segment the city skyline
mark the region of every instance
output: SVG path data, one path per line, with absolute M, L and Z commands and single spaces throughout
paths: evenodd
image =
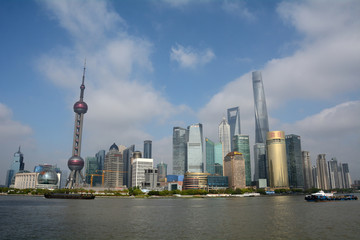
M 318 154 L 326 154 L 328 159 L 336 157 L 339 163 L 348 163 L 353 180 L 360 178 L 360 167 L 358 163 L 360 127 L 358 120 L 360 116 L 359 82 L 360 44 L 357 40 L 360 35 L 360 3 L 356 1 L 334 1 L 330 4 L 322 1 L 272 2 L 256 1 L 108 1 L 95 2 L 80 1 L 1 1 L 0 6 L 0 29 L 5 35 L 1 40 L 0 70 L 2 77 L 0 84 L 0 153 L 0 184 L 4 184 L 5 175 L 11 164 L 13 153 L 21 144 L 26 170 L 43 163 L 56 164 L 62 169 L 67 169 L 66 164 L 71 146 L 68 141 L 72 136 L 73 114 L 71 109 L 78 93 L 78 85 L 84 58 L 87 58 L 87 93 L 86 98 L 89 108 L 84 125 L 82 152 L 83 157 L 92 156 L 114 142 L 128 146 L 135 144 L 137 150 L 142 150 L 144 140 L 151 139 L 154 163 L 165 162 L 172 170 L 172 127 L 185 126 L 199 122 L 203 124 L 204 136 L 217 142 L 217 127 L 228 108 L 239 106 L 241 110 L 241 133 L 249 135 L 251 147 L 255 142 L 254 109 L 251 82 L 251 71 L 261 70 L 266 96 L 270 130 L 284 130 L 286 134 L 295 134 L 302 137 L 302 150 L 309 151 L 312 165 L 314 165 Z

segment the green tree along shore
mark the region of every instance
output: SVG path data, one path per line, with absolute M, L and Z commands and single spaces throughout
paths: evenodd
M 176 194 L 179 195 L 195 195 L 218 194 L 240 194 L 256 192 L 261 194 L 265 194 L 265 189 L 257 189 L 257 190 L 250 188 L 239 189 L 231 190 L 233 189 L 211 190 L 208 191 L 199 189 L 190 189 L 181 191 L 179 190 L 174 190 L 150 191 L 147 193 L 142 192 L 140 188 L 136 187 L 123 190 L 112 190 L 108 189 L 97 193 L 94 189 L 85 189 L 81 188 L 77 189 L 58 189 L 54 190 L 42 189 L 16 189 L 12 188 L 2 187 L 0 189 L 0 193 L 5 194 L 9 194 L 42 195 L 46 193 L 52 192 L 57 193 L 91 193 L 100 196 L 137 196 L 141 197 L 154 196 L 172 196 Z M 301 189 L 278 189 L 274 190 L 275 194 L 310 194 L 318 191 L 321 189 L 313 188 L 305 191 Z M 352 189 L 334 189 L 331 191 L 335 191 L 338 193 L 351 193 L 355 191 Z

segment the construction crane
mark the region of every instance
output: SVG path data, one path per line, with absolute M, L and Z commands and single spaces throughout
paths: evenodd
M 114 172 L 125 173 L 128 171 L 123 171 L 107 170 L 97 170 L 94 172 L 102 172 L 102 174 L 87 174 L 91 176 L 91 182 L 90 186 L 93 187 L 93 176 L 101 176 L 102 178 L 102 187 L 104 187 L 104 180 L 105 172 Z

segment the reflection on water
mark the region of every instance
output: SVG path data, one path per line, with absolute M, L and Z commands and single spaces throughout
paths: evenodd
M 98 198 L 90 201 L 51 199 L 45 199 L 41 197 L 7 196 L 0 196 L 0 224 L 1 228 L 0 239 L 32 239 L 156 239 L 271 239 L 358 239 L 360 219 L 359 215 L 360 201 L 351 201 L 316 203 L 309 203 L 304 200 L 304 196 L 278 196 L 249 198 L 183 199 L 136 199 Z

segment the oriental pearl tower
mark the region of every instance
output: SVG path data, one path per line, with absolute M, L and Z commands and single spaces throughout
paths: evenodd
M 80 87 L 80 100 L 75 103 L 73 107 L 75 114 L 75 118 L 74 131 L 73 140 L 72 157 L 68 161 L 68 166 L 71 171 L 69 176 L 67 180 L 66 187 L 70 189 L 76 187 L 80 186 L 80 183 L 84 183 L 84 178 L 81 172 L 84 166 L 84 159 L 80 156 L 81 150 L 81 142 L 82 136 L 83 120 L 84 114 L 87 112 L 88 108 L 87 104 L 83 100 L 85 87 L 84 83 L 85 77 L 86 62 L 85 61 L 83 72 L 82 83 Z

